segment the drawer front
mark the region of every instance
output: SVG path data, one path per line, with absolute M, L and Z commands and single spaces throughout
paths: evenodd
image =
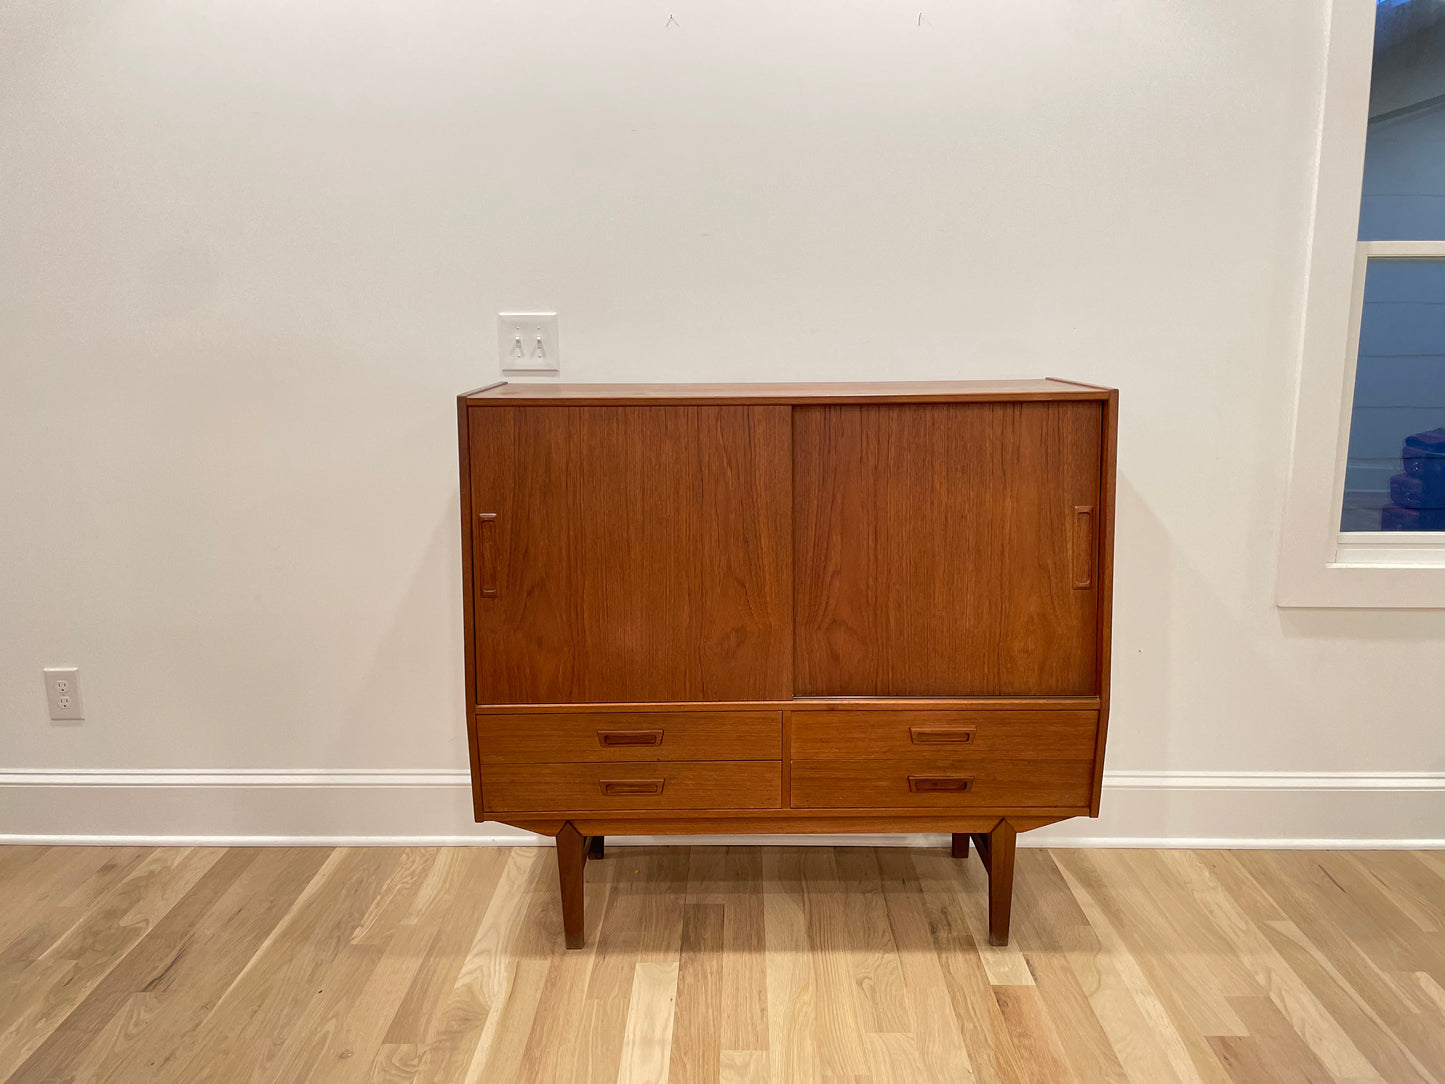
M 775 809 L 781 807 L 781 765 L 779 761 L 727 762 L 650 762 L 531 764 L 483 767 L 483 794 L 487 811 L 587 811 L 717 809 Z
M 1069 808 L 1087 807 L 1090 802 L 1093 762 L 1089 760 L 1005 760 L 944 764 L 930 758 L 915 757 L 909 760 L 857 760 L 795 761 L 790 772 L 793 808 L 941 808 L 958 809 Z
M 779 760 L 781 756 L 781 713 L 777 711 L 738 711 L 734 712 L 609 712 L 478 714 L 477 721 L 481 764 L 485 765 L 586 762 Z
M 823 760 L 875 759 L 879 758 L 1085 760 L 1094 756 L 1098 717 L 1096 710 L 902 709 L 795 710 L 792 715 L 791 754 L 796 759 Z

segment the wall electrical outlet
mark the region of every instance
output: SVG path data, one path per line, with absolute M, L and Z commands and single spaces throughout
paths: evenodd
M 43 672 L 50 720 L 75 721 L 84 719 L 83 705 L 77 667 L 62 667 L 58 668 L 45 668 Z
M 554 313 L 501 313 L 498 317 L 498 347 L 502 373 L 537 374 L 560 374 L 560 361 L 558 347 L 558 315 Z

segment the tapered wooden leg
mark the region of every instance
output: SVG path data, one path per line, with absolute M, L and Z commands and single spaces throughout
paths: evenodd
M 989 918 L 990 944 L 997 946 L 1008 945 L 1009 938 L 1016 844 L 1016 831 L 1007 820 L 1001 820 L 988 836 Z
M 583 948 L 584 886 L 583 872 L 587 856 L 585 839 L 570 822 L 566 822 L 556 837 L 556 849 L 565 940 L 567 949 Z
M 963 859 L 968 857 L 969 853 L 969 836 L 965 833 L 952 833 L 951 856 L 954 858 Z
M 604 841 L 605 837 L 601 835 L 588 837 L 588 850 L 587 855 L 588 859 L 602 859 L 604 856 Z

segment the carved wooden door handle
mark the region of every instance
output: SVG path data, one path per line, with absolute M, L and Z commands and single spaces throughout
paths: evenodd
M 599 744 L 605 747 L 632 746 L 657 746 L 662 744 L 664 731 L 659 730 L 629 730 L 597 731 Z
M 911 743 L 918 744 L 972 743 L 976 733 L 976 727 L 941 727 L 937 728 L 921 727 L 909 727 Z
M 608 796 L 662 795 L 664 786 L 664 779 L 642 779 L 638 780 L 601 780 L 600 785 L 603 795 Z
M 910 775 L 908 778 L 909 790 L 914 793 L 933 792 L 965 792 L 971 789 L 974 777 L 968 776 L 916 776 Z
M 478 513 L 478 559 L 476 564 L 478 580 L 478 595 L 483 598 L 498 598 L 497 573 L 496 537 L 497 513 Z
M 1094 506 L 1076 506 L 1070 528 L 1070 572 L 1073 590 L 1091 589 L 1094 580 L 1095 512 Z

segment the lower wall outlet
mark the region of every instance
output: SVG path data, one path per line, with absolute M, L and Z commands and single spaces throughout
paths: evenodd
M 43 672 L 50 719 L 60 721 L 76 721 L 85 719 L 77 667 L 61 667 L 56 668 L 45 668 Z

